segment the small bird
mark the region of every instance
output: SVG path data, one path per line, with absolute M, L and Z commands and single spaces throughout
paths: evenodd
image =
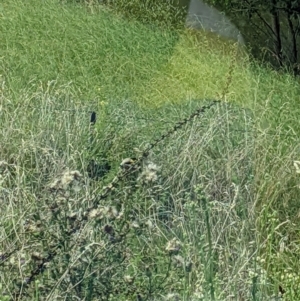
M 134 167 L 134 166 L 136 162 L 136 158 L 125 158 L 127 159 L 123 159 L 120 165 L 120 168 L 127 171 L 128 170 L 129 170 Z
M 91 114 L 90 121 L 91 125 L 95 125 L 96 121 L 96 112 L 92 111 L 94 112 L 91 112 Z

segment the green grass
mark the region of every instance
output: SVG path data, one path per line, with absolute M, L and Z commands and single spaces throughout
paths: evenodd
M 158 27 L 144 26 L 134 21 L 126 21 L 119 17 L 113 17 L 109 12 L 93 13 L 78 6 L 57 3 L 56 7 L 47 2 L 41 7 L 33 1 L 31 5 L 23 4 L 17 5 L 11 4 L 12 10 L 5 9 L 8 4 L 3 4 L 3 16 L 1 24 L 2 55 L 0 60 L 4 70 L 5 79 L 11 91 L 27 90 L 31 88 L 41 87 L 46 88 L 49 81 L 55 81 L 60 85 L 67 85 L 69 90 L 81 95 L 82 99 L 101 99 L 124 96 L 150 104 L 163 101 L 167 98 L 177 96 L 176 100 L 186 99 L 187 94 L 193 97 L 214 97 L 225 81 L 225 77 L 232 60 L 230 55 L 220 64 L 220 60 L 213 55 L 207 56 L 207 50 L 191 45 L 192 39 L 183 34 L 168 30 L 162 30 Z M 202 67 L 203 57 L 208 57 L 211 68 L 209 72 Z M 188 65 L 192 68 L 182 77 L 182 69 Z M 169 90 L 175 90 L 174 94 L 169 96 Z M 189 51 L 183 48 L 189 46 Z M 194 57 L 197 50 L 199 55 Z
M 283 299 L 297 301 L 300 295 L 299 264 L 299 177 L 293 164 L 295 160 L 300 160 L 299 125 L 299 83 L 292 76 L 259 66 L 233 44 L 212 35 L 143 24 L 97 5 L 82 5 L 59 1 L 11 0 L 0 3 L 0 213 L 0 300 L 15 300 L 14 293 L 22 292 L 22 300 L 200 300 L 269 300 L 283 288 L 285 292 Z M 114 189 L 108 188 L 120 169 L 120 162 L 127 157 L 137 157 L 158 137 L 162 137 L 131 177 L 121 178 Z M 102 179 L 96 182 L 87 176 L 87 165 L 91 159 L 110 161 L 111 171 Z M 162 135 L 197 109 L 217 98 L 222 98 L 222 102 L 197 116 L 166 138 Z M 89 126 L 90 111 L 96 111 L 98 119 L 94 129 Z M 42 273 L 37 268 L 48 255 L 49 262 Z M 34 279 L 27 287 L 25 281 L 31 274 Z M 17 251 L 9 256 L 3 256 L 16 247 Z M 102 191 L 108 191 L 107 197 L 101 199 Z M 75 228 L 77 234 L 69 234 Z
M 157 29 L 143 27 L 136 22 L 127 22 L 118 18 L 114 18 L 109 12 L 91 13 L 82 7 L 68 4 L 52 3 L 46 2 L 40 6 L 39 2 L 33 1 L 18 5 L 13 3 L 2 4 L 3 17 L 1 24 L 1 46 L 2 59 L 1 64 L 7 73 L 7 81 L 11 90 L 28 89 L 28 82 L 33 86 L 46 85 L 48 81 L 56 81 L 61 85 L 70 84 L 70 88 L 81 94 L 84 99 L 99 97 L 99 89 L 101 96 L 118 96 L 126 94 L 131 95 L 137 83 L 136 78 L 143 82 L 149 81 L 167 61 L 177 40 L 177 34 L 169 31 L 162 32 Z M 47 73 L 44 72 L 47 65 Z

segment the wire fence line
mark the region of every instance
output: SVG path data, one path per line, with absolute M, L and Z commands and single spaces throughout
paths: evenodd
M 195 118 L 199 118 L 203 114 L 211 108 L 223 102 L 227 106 L 226 97 L 231 83 L 234 70 L 234 65 L 237 54 L 236 50 L 236 54 L 233 58 L 226 79 L 225 85 L 219 99 L 210 100 L 206 99 L 209 103 L 193 111 L 189 116 L 184 118 L 177 122 L 168 130 L 159 137 L 150 142 L 141 153 L 141 155 L 130 163 L 126 168 L 121 168 L 111 182 L 106 186 L 102 188 L 102 192 L 89 200 L 92 204 L 92 206 L 88 207 L 81 221 L 76 224 L 73 228 L 65 233 L 69 237 L 82 229 L 87 223 L 89 218 L 89 214 L 92 210 L 97 208 L 101 200 L 107 198 L 110 193 L 117 188 L 119 183 L 126 177 L 140 168 L 142 164 L 148 157 L 151 151 L 163 141 L 171 137 L 175 133 Z M 46 270 L 48 263 L 52 261 L 55 257 L 59 255 L 59 250 L 63 244 L 63 241 L 59 241 L 56 245 L 52 246 L 45 257 L 42 258 L 35 268 L 31 271 L 29 276 L 22 282 L 16 285 L 16 289 L 12 294 L 12 300 L 21 300 L 26 294 L 26 290 L 35 279 Z M 89 142 L 93 142 L 94 138 L 93 136 L 98 110 L 90 110 L 91 104 L 86 108 L 75 109 L 53 108 L 50 110 L 53 112 L 58 112 L 79 113 L 90 114 L 90 137 Z M 20 250 L 20 246 L 14 246 L 8 251 L 0 254 L 0 266 L 4 264 L 14 253 Z M 26 103 L 26 107 L 34 110 L 47 109 L 47 106 L 43 108 Z M 150 120 L 147 118 L 138 118 L 145 120 Z
M 140 156 L 131 162 L 130 166 L 125 169 L 121 167 L 111 182 L 106 186 L 102 188 L 102 192 L 98 195 L 88 200 L 93 204 L 85 212 L 85 214 L 77 225 L 66 233 L 65 234 L 69 237 L 81 230 L 86 224 L 88 222 L 89 214 L 92 210 L 97 208 L 101 200 L 107 198 L 110 193 L 117 188 L 119 183 L 129 175 L 137 170 L 148 157 L 151 151 L 163 141 L 171 137 L 175 133 L 195 118 L 199 118 L 203 114 L 211 108 L 223 102 L 226 106 L 228 104 L 225 99 L 227 93 L 231 82 L 234 68 L 234 60 L 233 60 L 228 72 L 227 79 L 225 86 L 221 95 L 221 99 L 215 99 L 213 100 L 205 99 L 209 103 L 193 111 L 189 116 L 184 118 L 177 122 L 168 130 L 159 137 L 150 142 L 141 153 Z M 29 276 L 25 278 L 25 280 L 17 285 L 17 289 L 13 292 L 11 300 L 21 300 L 26 294 L 26 290 L 35 279 L 46 270 L 47 264 L 53 260 L 59 254 L 59 250 L 63 244 L 63 240 L 48 250 L 48 253 L 31 272 Z M 90 143 L 94 140 L 93 134 L 97 116 L 97 110 L 91 110 L 90 107 L 86 109 L 63 109 L 59 108 L 55 109 L 51 109 L 51 111 L 56 112 L 81 113 L 90 114 Z M 0 254 L 0 266 L 4 264 L 14 253 L 20 250 L 20 247 L 14 246 L 10 251 Z M 42 109 L 39 107 L 30 105 L 26 105 L 35 110 Z M 144 120 L 146 118 L 139 118 Z
M 151 151 L 163 141 L 171 137 L 175 133 L 195 118 L 199 118 L 203 114 L 211 108 L 223 102 L 225 105 L 229 104 L 225 101 L 224 103 L 221 99 L 217 100 L 204 99 L 209 103 L 193 111 L 189 116 L 184 118 L 177 122 L 168 130 L 159 137 L 148 143 L 144 150 L 142 151 L 140 156 L 131 162 L 130 166 L 125 169 L 121 167 L 111 182 L 106 186 L 102 188 L 102 192 L 88 200 L 93 204 L 85 212 L 85 214 L 80 222 L 73 228 L 66 233 L 65 234 L 69 237 L 82 229 L 88 221 L 90 212 L 98 207 L 100 201 L 108 197 L 110 193 L 118 187 L 118 184 L 132 173 L 136 171 L 148 157 Z M 29 276 L 25 278 L 25 280 L 17 285 L 17 289 L 13 292 L 11 300 L 21 300 L 26 294 L 26 290 L 35 279 L 46 270 L 47 264 L 53 260 L 59 254 L 59 250 L 63 242 L 60 242 L 48 250 L 48 253 L 31 272 Z M 94 140 L 94 132 L 98 110 L 92 110 L 90 108 L 72 109 L 64 109 L 58 108 L 51 109 L 52 112 L 56 112 L 79 113 L 90 114 L 90 136 L 89 141 L 91 145 Z M 0 266 L 4 264 L 12 255 L 20 250 L 21 246 L 14 246 L 8 251 L 0 254 Z M 230 69 L 228 75 L 226 84 L 222 95 L 224 99 L 231 81 L 233 69 Z M 41 107 L 30 105 L 26 105 L 33 110 L 39 110 Z M 150 120 L 147 118 L 138 118 L 145 120 Z
M 118 184 L 132 173 L 138 169 L 147 158 L 152 150 L 163 141 L 171 137 L 173 134 L 195 118 L 199 118 L 204 113 L 221 102 L 221 100 L 211 100 L 208 104 L 199 108 L 187 117 L 177 122 L 167 131 L 159 137 L 150 142 L 141 153 L 141 155 L 133 161 L 127 169 L 121 168 L 111 182 L 106 186 L 102 188 L 102 192 L 89 200 L 93 204 L 85 212 L 83 219 L 73 228 L 66 233 L 69 237 L 82 229 L 87 222 L 88 222 L 89 214 L 93 209 L 97 208 L 101 200 L 105 199 L 114 189 L 118 187 Z M 48 255 L 44 257 L 34 270 L 32 270 L 29 276 L 25 278 L 25 281 L 21 283 L 13 294 L 13 298 L 10 300 L 20 300 L 26 294 L 26 290 L 29 286 L 36 278 L 36 277 L 44 272 L 48 263 L 54 259 L 58 255 L 61 243 L 54 246 L 48 251 Z M 11 250 L 1 254 L 0 259 L 0 266 L 4 264 L 14 253 L 20 250 L 20 247 L 14 245 Z M 90 113 L 91 138 L 92 140 L 92 132 L 96 122 L 96 112 L 91 110 L 80 110 L 81 112 Z M 70 109 L 65 110 L 65 112 L 74 112 L 77 110 Z

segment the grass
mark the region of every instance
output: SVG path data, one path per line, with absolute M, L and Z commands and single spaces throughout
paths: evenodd
M 144 24 L 97 5 L 88 6 L 51 0 L 44 1 L 42 6 L 38 0 L 11 0 L 0 3 L 0 57 L 1 61 L 0 122 L 0 226 L 0 300 L 113 300 L 270 300 L 284 291 L 283 300 L 299 300 L 299 177 L 293 164 L 299 159 L 299 84 L 292 76 L 259 66 L 231 43 L 210 35 Z M 112 168 L 99 182 L 89 178 L 86 170 L 90 159 L 108 161 Z M 161 141 L 150 150 L 129 177 L 119 166 L 125 157 L 140 157 L 143 150 L 159 136 Z M 197 109 L 217 98 L 223 99 L 220 103 L 184 123 L 166 139 L 162 135 Z M 91 111 L 96 111 L 98 118 L 94 129 L 88 123 Z M 115 186 L 109 186 L 117 174 L 122 175 Z

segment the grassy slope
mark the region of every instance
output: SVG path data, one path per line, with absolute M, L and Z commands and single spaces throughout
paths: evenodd
M 100 252 L 92 248 L 86 259 L 97 258 L 92 262 L 94 270 L 79 260 L 76 247 L 54 262 L 63 271 L 72 262 L 78 269 L 72 284 L 83 278 L 82 290 L 86 292 L 92 287 L 102 287 L 101 268 L 104 264 L 113 270 L 104 276 L 117 284 L 123 292 L 132 284 L 125 276 L 133 275 L 137 278 L 135 284 L 142 295 L 148 294 L 149 268 L 154 275 L 155 297 L 178 292 L 185 300 L 212 299 L 210 284 L 214 284 L 215 294 L 219 300 L 243 299 L 262 300 L 264 296 L 276 293 L 278 282 L 284 287 L 290 300 L 297 300 L 299 292 L 297 273 L 299 251 L 297 246 L 299 225 L 298 180 L 293 167 L 293 160 L 299 159 L 299 99 L 298 84 L 290 75 L 279 74 L 257 66 L 236 53 L 234 46 L 205 36 L 148 27 L 133 21 L 126 21 L 111 12 L 48 1 L 25 1 L 3 1 L 0 5 L 0 42 L 1 90 L 0 109 L 1 137 L 0 156 L 1 164 L 2 210 L 7 217 L 1 221 L 1 240 L 5 251 L 15 242 L 22 249 L 1 274 L 1 286 L 9 293 L 12 288 L 10 275 L 20 275 L 18 259 L 25 259 L 22 273 L 28 273 L 36 263 L 28 246 L 34 245 L 37 251 L 44 254 L 52 241 L 55 245 L 65 226 L 64 215 L 87 207 L 92 195 L 99 192 L 104 183 L 94 183 L 83 188 L 79 194 L 72 192 L 67 196 L 60 196 L 61 216 L 52 217 L 48 211 L 49 202 L 53 205 L 55 197 L 49 200 L 46 185 L 61 175 L 67 169 L 84 170 L 87 164 L 88 118 L 87 110 L 96 109 L 100 118 L 97 123 L 96 135 L 99 143 L 93 147 L 94 154 L 105 153 L 114 167 L 104 182 L 109 182 L 123 157 L 135 155 L 134 147 L 141 148 L 171 126 L 175 120 L 185 117 L 204 102 L 190 99 L 215 98 L 222 94 L 227 81 L 230 66 L 234 64 L 231 82 L 225 98 L 230 102 L 246 107 L 252 111 L 222 106 L 178 132 L 151 152 L 151 160 L 161 167 L 161 193 L 150 187 L 141 187 L 129 197 L 126 185 L 102 204 L 105 208 L 113 204 L 121 211 L 121 203 L 115 203 L 116 198 L 127 205 L 124 214 L 128 220 L 153 225 L 136 235 L 136 224 L 132 223 L 133 234 L 125 239 L 131 251 L 124 262 L 118 263 L 118 251 L 127 247 L 122 245 L 112 249 L 104 233 L 93 234 L 99 225 L 89 224 L 84 233 L 84 241 L 76 242 L 78 247 L 100 241 L 106 247 Z M 40 293 L 56 298 L 71 288 L 67 278 L 57 287 L 57 281 L 61 272 L 57 271 L 52 276 L 48 274 L 41 280 Z M 183 268 L 182 258 L 176 257 L 166 279 L 170 258 L 164 254 L 165 244 L 174 237 L 182 242 L 181 255 L 186 262 L 193 262 L 192 273 Z M 40 220 L 51 230 L 42 234 L 36 229 L 25 232 L 24 219 L 28 219 L 36 226 Z M 167 231 L 157 212 L 167 212 L 172 199 L 171 230 Z M 110 222 L 117 228 L 122 226 L 108 215 L 101 219 L 100 228 Z M 86 273 L 88 269 L 98 275 L 92 284 Z M 206 262 L 218 253 L 217 267 Z M 79 109 L 74 113 L 58 110 L 71 108 Z M 65 239 L 67 251 L 73 242 Z M 208 198 L 212 200 L 209 209 L 205 208 Z M 72 289 L 72 294 L 86 294 Z M 198 185 L 197 193 L 192 189 L 193 185 Z M 140 214 L 133 219 L 132 211 Z M 265 270 L 271 278 L 265 278 Z M 100 256 L 107 251 L 105 258 Z
M 176 41 L 176 35 L 168 32 L 162 33 L 157 30 L 143 28 L 138 24 L 132 24 L 113 17 L 108 13 L 91 14 L 79 7 L 71 7 L 67 5 L 57 4 L 57 9 L 53 4 L 47 2 L 40 6 L 38 2 L 32 1 L 32 4 L 3 4 L 4 14 L 1 24 L 2 53 L 6 59 L 2 62 L 9 72 L 8 81 L 12 90 L 28 88 L 28 83 L 45 85 L 49 81 L 56 80 L 60 84 L 67 84 L 72 82 L 71 87 L 84 98 L 92 98 L 99 95 L 99 89 L 112 96 L 122 93 L 131 93 L 137 84 L 135 78 L 146 81 L 164 64 L 172 52 L 172 48 Z M 9 5 L 11 9 L 5 9 Z
M 186 99 L 187 94 L 193 97 L 215 97 L 224 83 L 228 67 L 232 59 L 228 55 L 222 62 L 212 54 L 207 56 L 207 50 L 191 46 L 186 37 L 180 38 L 177 33 L 143 27 L 135 22 L 127 22 L 103 12 L 100 16 L 96 13 L 92 14 L 80 8 L 71 8 L 67 5 L 60 5 L 55 13 L 49 14 L 54 8 L 47 2 L 41 7 L 33 3 L 29 5 L 16 5 L 13 10 L 5 10 L 5 15 L 1 23 L 1 34 L 3 59 L 2 63 L 8 75 L 6 79 L 12 90 L 28 89 L 28 83 L 45 86 L 48 81 L 57 80 L 59 84 L 67 84 L 71 82 L 70 87 L 85 98 L 103 97 L 119 95 L 133 97 L 150 102 L 159 102 L 161 98 L 171 98 L 175 95 L 180 99 Z M 203 67 L 203 61 L 200 57 L 210 59 L 206 63 L 211 66 L 209 70 Z M 189 72 L 181 72 L 189 65 Z

